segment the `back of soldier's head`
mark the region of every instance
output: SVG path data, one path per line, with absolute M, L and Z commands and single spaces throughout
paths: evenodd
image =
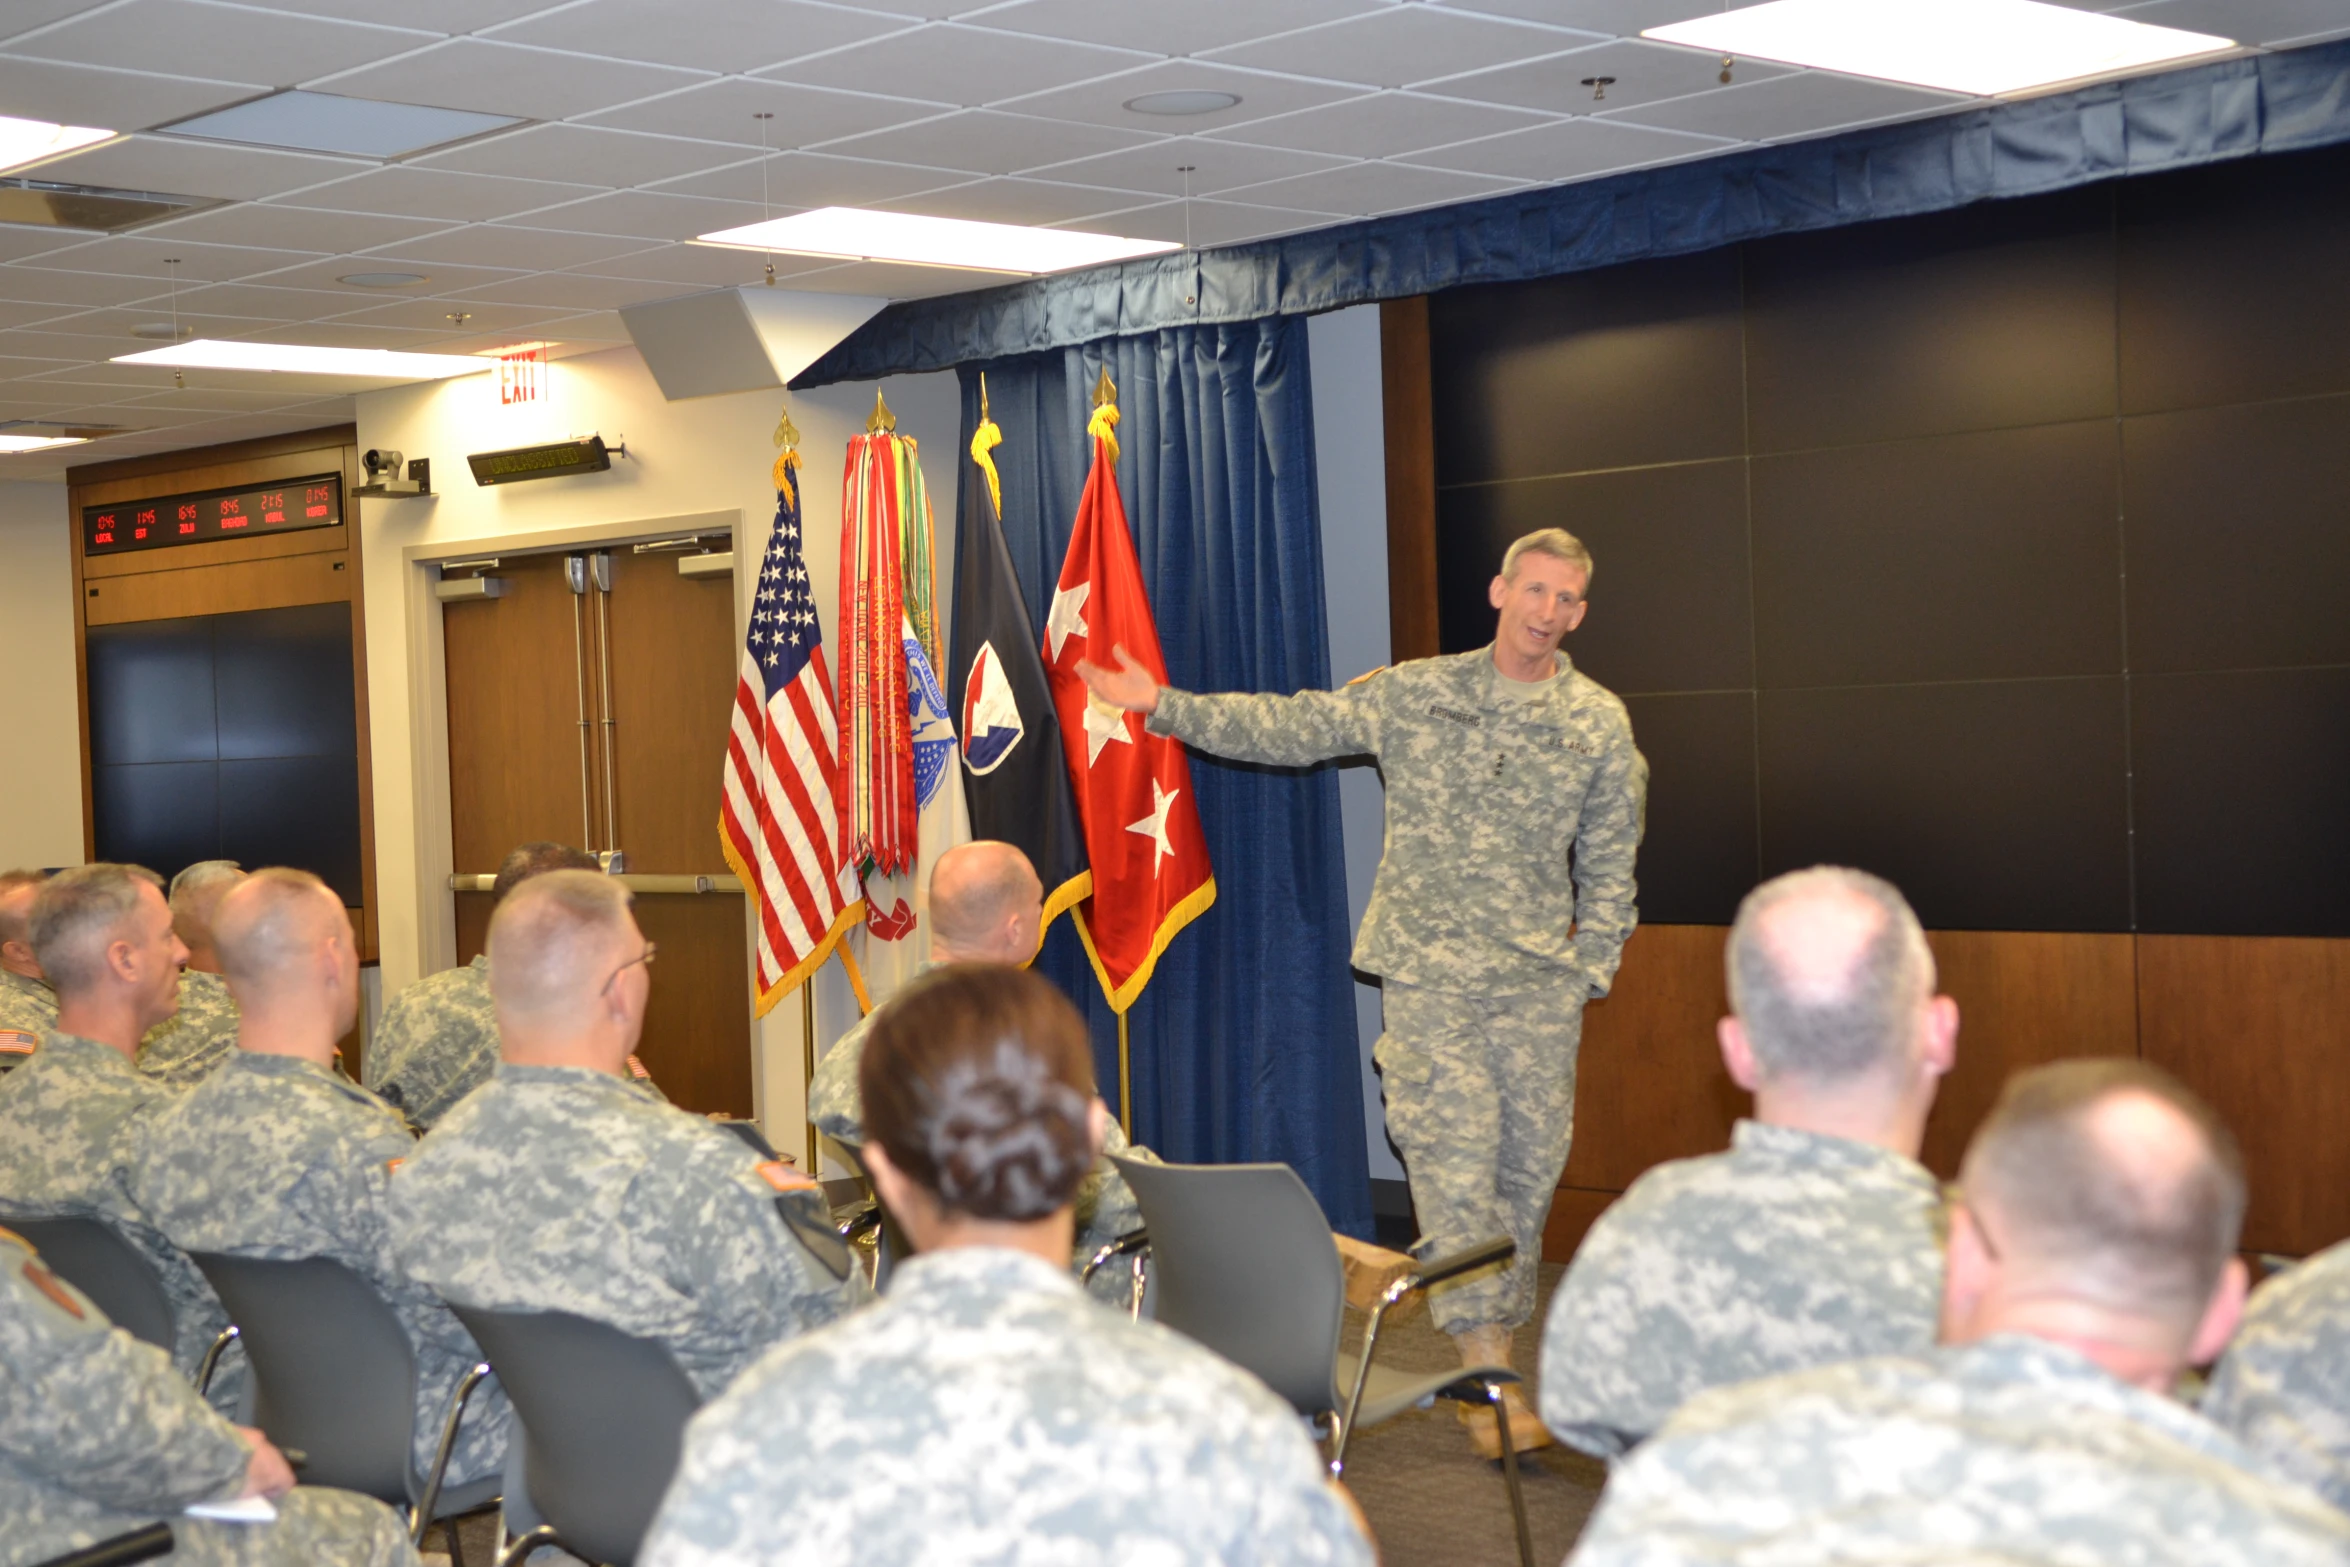
M 1934 992 L 1935 966 L 1920 925 L 1900 891 L 1880 878 L 1848 868 L 1822 866 L 1783 875 L 1756 887 L 1742 902 L 1724 956 L 1730 999 L 1765 1080 L 1834 1084 L 1897 1068 L 1914 1048 L 1923 1008 Z
M 30 909 L 39 889 L 48 878 L 44 872 L 26 869 L 13 869 L 0 873 L 0 942 L 28 942 Z
M 2238 1242 L 2246 1197 L 2242 1160 L 2234 1137 L 2205 1104 L 2166 1072 L 2132 1058 L 2061 1061 L 2013 1077 L 1970 1144 L 1960 1176 L 1966 1202 L 2005 1266 L 2045 1288 L 2123 1312 L 2161 1317 L 2189 1328 L 2200 1317 Z
M 224 894 L 244 879 L 245 873 L 235 860 L 207 860 L 193 863 L 179 871 L 169 882 L 168 897 L 177 934 L 192 948 L 211 943 L 213 913 Z
M 29 917 L 29 938 L 35 957 L 54 989 L 64 998 L 85 993 L 103 978 L 106 950 L 115 939 L 129 937 L 131 922 L 142 905 L 141 888 L 162 889 L 162 878 L 143 867 L 100 862 L 72 868 L 47 879 L 36 894 Z
M 321 948 L 349 930 L 340 900 L 319 877 L 303 870 L 269 866 L 239 878 L 220 898 L 210 923 L 223 974 L 239 996 L 275 994 L 291 986 L 323 984 L 327 978 L 318 961 Z
M 564 844 L 548 841 L 534 841 L 517 846 L 503 859 L 493 880 L 492 892 L 495 899 L 502 901 L 516 888 L 534 877 L 558 870 L 600 871 L 601 867 L 593 855 Z
M 960 953 L 973 954 L 994 940 L 1014 914 L 1038 906 L 1042 886 L 1025 853 L 1009 843 L 983 839 L 958 846 L 940 857 L 932 872 L 929 892 L 933 939 Z
M 621 883 L 595 871 L 565 868 L 533 876 L 499 903 L 489 925 L 490 987 L 501 1021 L 512 1019 L 543 1028 L 586 1021 L 615 966 L 635 955 L 630 891 Z

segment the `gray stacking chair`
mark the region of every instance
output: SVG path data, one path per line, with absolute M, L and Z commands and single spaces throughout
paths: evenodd
M 264 1259 L 213 1253 L 192 1254 L 241 1332 L 254 1381 L 253 1421 L 275 1445 L 304 1454 L 301 1482 L 355 1491 L 408 1509 L 411 1540 L 419 1543 L 433 1522 L 445 1524 L 453 1563 L 463 1566 L 454 1519 L 495 1503 L 502 1484 L 495 1474 L 449 1489 L 442 1482 L 463 1412 L 490 1368 L 479 1364 L 461 1382 L 443 1417 L 433 1464 L 421 1473 L 412 1462 L 417 1396 L 414 1349 L 393 1310 L 363 1277 L 333 1259 Z
M 500 1567 L 515 1567 L 542 1545 L 557 1545 L 601 1567 L 630 1567 L 678 1465 L 685 1425 L 700 1406 L 700 1395 L 665 1346 L 593 1320 L 561 1312 L 508 1312 L 477 1309 L 450 1303 L 498 1373 L 519 1421 L 529 1507 L 547 1522 L 515 1540 L 500 1557 Z
M 95 1303 L 113 1324 L 170 1354 L 175 1346 L 175 1318 L 169 1295 L 146 1257 L 111 1225 L 87 1214 L 41 1218 L 12 1218 L 0 1221 L 31 1243 L 46 1264 Z M 220 1357 L 239 1330 L 233 1326 L 218 1335 L 204 1357 L 195 1380 L 198 1391 L 207 1391 Z
M 1255 1374 L 1329 1435 L 1331 1474 L 1342 1478 L 1347 1447 L 1355 1431 L 1437 1398 L 1490 1405 L 1500 1434 L 1502 1463 L 1522 1567 L 1532 1567 L 1532 1546 L 1501 1387 L 1522 1379 L 1505 1367 L 1456 1368 L 1432 1373 L 1397 1372 L 1374 1364 L 1378 1339 L 1387 1310 L 1413 1292 L 1512 1259 L 1515 1242 L 1500 1236 L 1431 1261 L 1389 1286 L 1369 1320 L 1360 1357 L 1339 1349 L 1345 1299 L 1343 1269 L 1326 1217 L 1302 1181 L 1287 1164 L 1176 1165 L 1113 1157 L 1143 1211 L 1156 1318 Z

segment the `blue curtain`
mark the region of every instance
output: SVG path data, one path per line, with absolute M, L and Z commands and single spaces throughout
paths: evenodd
M 1182 252 L 888 306 L 793 380 L 801 388 L 919 371 L 1185 325 L 1310 313 L 1459 286 L 1554 275 L 1789 233 L 1912 214 L 2236 158 L 2318 147 L 2350 139 L 2350 40 L 2169 71 L 1947 114 L 1209 250 Z
M 1119 482 L 1172 682 L 1189 690 L 1291 691 L 1330 684 L 1305 320 L 1275 317 L 1232 325 L 1176 328 L 962 367 L 961 484 L 976 480 L 967 447 L 979 419 L 981 374 L 1004 442 L 993 454 L 1003 480 L 1003 526 L 1037 637 L 1066 550 L 1091 453 L 1083 433 L 1099 371 L 1106 363 L 1120 395 Z M 1338 1230 L 1368 1238 L 1371 1227 L 1337 782 L 1331 769 L 1288 770 L 1226 763 L 1193 752 L 1190 764 L 1219 889 L 1215 905 L 1176 936 L 1129 1016 L 1135 1139 L 1183 1163 L 1281 1160 L 1296 1167 Z M 1058 921 L 1038 965 L 1087 1011 L 1103 1091 L 1116 1105 L 1116 1025 L 1069 920 Z

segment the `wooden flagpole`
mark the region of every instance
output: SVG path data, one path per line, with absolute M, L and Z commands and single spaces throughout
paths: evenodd
M 1118 1036 L 1120 1092 L 1120 1126 L 1131 1142 L 1132 1136 L 1132 1122 L 1128 1017 L 1126 1012 L 1120 1010 L 1118 1016 Z

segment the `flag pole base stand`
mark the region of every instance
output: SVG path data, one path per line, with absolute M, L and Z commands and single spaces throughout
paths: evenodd
M 800 984 L 801 1016 L 803 1036 L 803 1107 L 805 1111 L 816 1068 L 816 1056 L 814 1042 L 814 1014 L 811 977 Z M 804 1122 L 808 1174 L 821 1181 L 822 1155 L 817 1130 L 810 1119 Z

